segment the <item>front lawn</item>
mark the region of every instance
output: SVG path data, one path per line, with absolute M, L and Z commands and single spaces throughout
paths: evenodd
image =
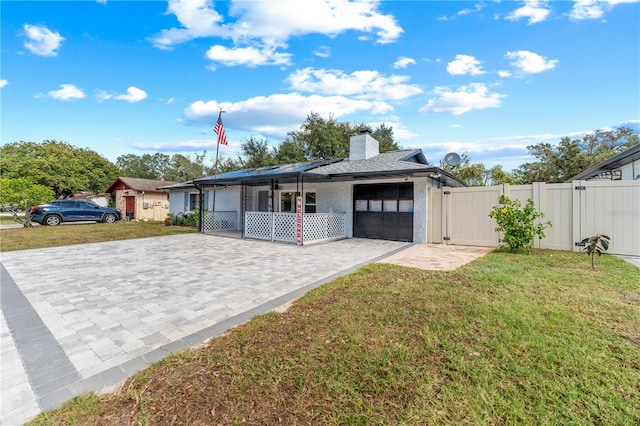
M 525 425 L 640 425 L 640 269 L 607 254 L 597 260 L 597 273 L 592 271 L 586 254 L 539 250 L 527 256 L 498 251 L 453 272 L 432 272 L 375 263 L 310 292 L 285 312 L 262 315 L 203 346 L 168 357 L 129 379 L 119 392 L 103 395 L 87 394 L 70 401 L 60 410 L 43 413 L 30 424 L 139 425 L 296 424 Z
M 60 246 L 75 244 L 110 241 L 168 235 L 183 233 L 198 232 L 191 228 L 167 226 L 159 222 L 131 222 L 121 221 L 113 224 L 99 223 L 77 224 L 65 224 L 53 227 L 45 226 L 35 226 L 30 228 L 0 229 L 0 251 L 7 251 Z

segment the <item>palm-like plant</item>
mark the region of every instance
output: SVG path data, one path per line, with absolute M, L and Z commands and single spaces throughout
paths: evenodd
M 591 255 L 591 260 L 592 270 L 596 271 L 595 270 L 595 266 L 594 259 L 596 252 L 599 257 L 606 251 L 608 250 L 611 238 L 608 236 L 603 234 L 599 234 L 594 236 L 583 239 L 581 243 L 585 244 L 584 251 Z

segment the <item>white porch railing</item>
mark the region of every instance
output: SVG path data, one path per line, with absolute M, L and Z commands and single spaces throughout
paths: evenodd
M 245 222 L 244 237 L 247 238 L 296 243 L 296 213 L 260 212 L 245 212 Z M 302 243 L 306 244 L 344 238 L 346 237 L 346 213 L 304 213 L 303 218 Z
M 204 212 L 203 225 L 203 232 L 233 231 L 237 229 L 237 211 L 221 211 L 211 212 L 208 211 Z

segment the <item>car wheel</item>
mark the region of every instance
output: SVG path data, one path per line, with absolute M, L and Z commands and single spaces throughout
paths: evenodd
M 108 223 L 115 223 L 116 221 L 116 217 L 114 214 L 110 213 L 104 215 L 103 222 Z
M 43 224 L 50 226 L 56 226 L 60 224 L 61 222 L 61 220 L 59 216 L 55 215 L 48 215 L 50 216 L 46 216 L 43 221 Z

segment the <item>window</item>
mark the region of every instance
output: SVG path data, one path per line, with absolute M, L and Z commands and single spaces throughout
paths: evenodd
M 413 200 L 399 200 L 399 211 L 402 212 L 413 212 Z
M 306 192 L 305 194 L 304 207 L 304 212 L 307 213 L 316 213 L 316 193 L 314 192 Z
M 280 192 L 280 212 L 296 212 L 296 198 L 297 192 Z
M 197 194 L 189 194 L 189 209 L 190 211 L 194 211 L 198 206 L 199 208 L 199 194 L 195 193 Z
M 368 209 L 368 200 L 364 199 L 366 200 L 356 200 L 356 211 L 362 211 L 366 212 Z
M 286 192 L 282 191 L 284 192 L 280 192 L 280 212 L 296 212 L 296 197 L 301 193 L 297 192 Z M 314 191 L 304 192 L 304 213 L 316 213 L 317 203 L 317 193 Z
M 270 210 L 269 207 L 269 191 L 258 191 L 258 211 L 261 212 L 267 212 Z
M 383 208 L 385 212 L 396 212 L 398 209 L 398 205 L 397 200 L 384 200 L 383 203 Z

